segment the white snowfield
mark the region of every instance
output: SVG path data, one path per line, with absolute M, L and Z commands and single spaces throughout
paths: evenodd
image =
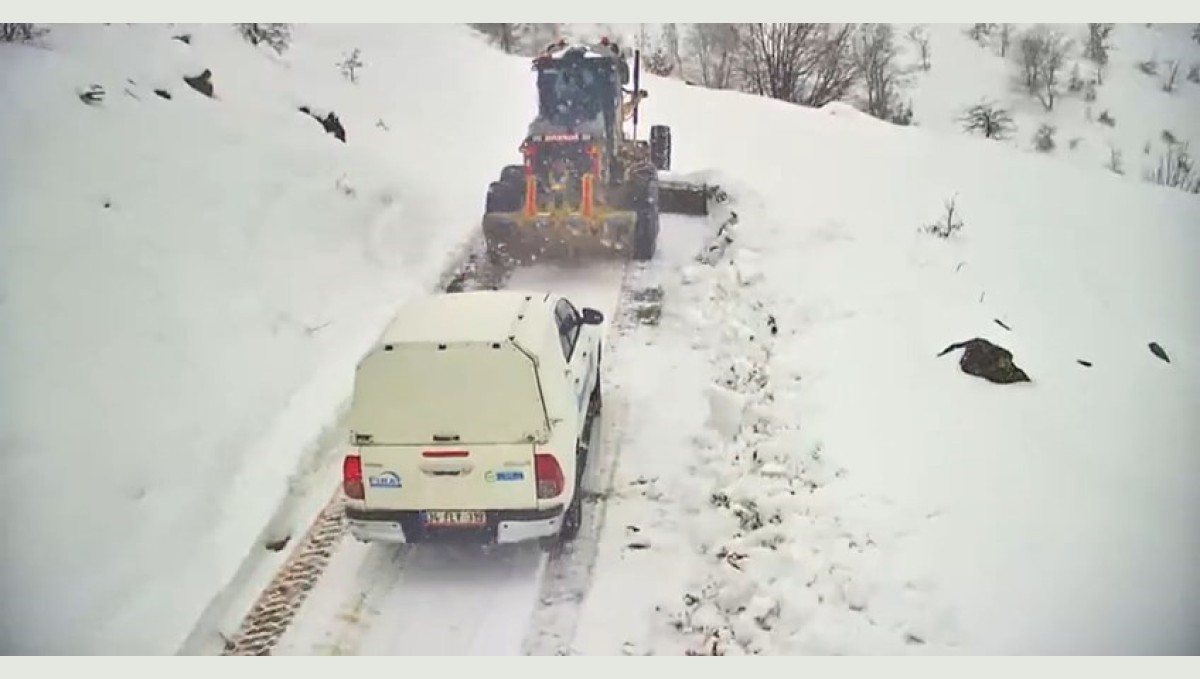
M 574 549 L 551 559 L 535 547 L 471 558 L 453 550 L 364 546 L 344 537 L 273 652 L 389 654 L 1200 653 L 1200 420 L 1200 302 L 1200 200 L 1195 196 L 945 130 L 892 127 L 839 104 L 816 110 L 650 77 L 642 122 L 672 125 L 675 170 L 721 184 L 739 221 L 720 237 L 703 219 L 664 219 L 659 258 L 643 269 L 522 270 L 519 281 L 586 297 L 610 316 L 599 461 L 585 484 L 595 495 Z M 511 159 L 535 104 L 528 61 L 496 54 L 459 26 L 300 26 L 283 57 L 249 47 L 227 27 L 54 27 L 49 51 L 0 44 L 0 215 L 0 463 L 4 463 L 0 645 L 6 653 L 217 653 L 285 556 L 262 549 L 264 539 L 300 535 L 331 494 L 343 448 L 336 435 L 354 364 L 404 297 L 429 291 L 458 246 L 476 229 L 487 183 Z M 976 336 L 1002 344 L 1033 381 L 999 386 L 965 374 L 944 347 Z M 922 232 L 954 195 L 965 226 L 948 240 Z M 344 145 L 295 108 L 334 109 L 348 130 Z M 634 291 L 662 286 L 661 318 L 641 325 Z M 218 99 L 203 98 L 180 79 L 210 67 Z M 366 63 L 354 85 L 333 64 L 356 46 Z M 105 85 L 104 102 L 87 107 L 74 94 L 93 83 Z

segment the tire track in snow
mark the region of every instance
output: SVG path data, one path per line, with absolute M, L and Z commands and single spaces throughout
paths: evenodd
M 346 530 L 339 487 L 308 527 L 302 540 L 298 542 L 289 556 L 251 606 L 234 635 L 226 638 L 222 655 L 267 655 L 287 630 L 307 596 L 320 579 Z M 438 290 L 455 291 L 491 287 L 503 287 L 508 273 L 485 263 L 481 238 L 468 243 L 454 256 L 439 281 Z M 229 593 L 221 591 L 213 599 L 220 600 Z M 207 611 L 202 619 L 217 613 Z M 272 523 L 278 522 L 281 517 L 274 517 Z
M 230 641 L 222 655 L 267 655 L 291 622 L 308 592 L 313 588 L 344 534 L 345 529 L 340 492 L 335 494 L 308 529 L 304 538 L 272 581 L 252 607 L 236 637 Z

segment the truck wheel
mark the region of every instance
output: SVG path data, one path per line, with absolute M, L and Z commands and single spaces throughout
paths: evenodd
M 525 168 L 521 165 L 510 165 L 504 167 L 501 171 L 499 179 L 500 183 L 512 186 L 519 192 L 523 191 L 525 184 Z
M 577 486 L 575 496 L 563 516 L 562 526 L 559 535 L 560 542 L 570 542 L 576 539 L 580 530 L 582 519 L 582 495 L 580 490 Z
M 591 406 L 592 416 L 599 415 L 602 410 L 602 391 L 601 386 L 602 350 L 598 349 L 597 357 L 596 378 L 595 384 L 591 398 Z
M 653 125 L 650 129 L 650 154 L 652 162 L 656 169 L 660 171 L 669 171 L 671 166 L 671 129 L 665 125 Z
M 633 251 L 632 255 L 634 260 L 643 261 L 652 260 L 656 251 L 657 241 L 659 230 L 659 214 L 655 205 L 638 209 L 634 238 Z
M 496 213 L 517 212 L 520 208 L 520 195 L 516 188 L 508 184 L 500 182 L 492 182 L 488 188 L 485 204 L 485 211 L 489 213 Z

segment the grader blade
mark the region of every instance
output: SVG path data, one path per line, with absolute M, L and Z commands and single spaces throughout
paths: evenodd
M 708 216 L 708 204 L 710 197 L 710 186 L 677 180 L 659 180 L 659 209 L 660 213 L 678 214 L 692 216 Z

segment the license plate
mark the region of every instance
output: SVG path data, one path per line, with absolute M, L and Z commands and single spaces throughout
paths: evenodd
M 428 511 L 424 513 L 424 521 L 426 526 L 460 526 L 473 527 L 486 525 L 486 511 L 438 511 Z

